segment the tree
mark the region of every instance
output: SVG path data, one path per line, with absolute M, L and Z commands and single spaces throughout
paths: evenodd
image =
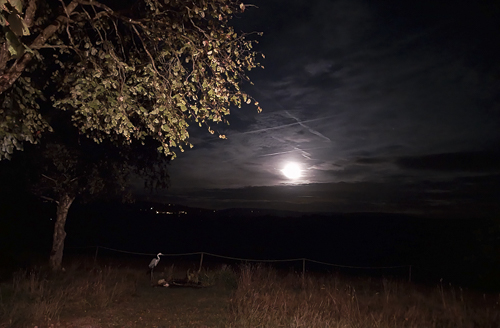
M 43 143 L 31 147 L 26 151 L 13 158 L 24 166 L 24 171 L 28 173 L 28 178 L 31 191 L 37 195 L 56 204 L 56 218 L 54 227 L 52 248 L 49 259 L 49 266 L 54 272 L 61 269 L 66 234 L 65 227 L 68 212 L 76 197 L 80 198 L 84 201 L 88 201 L 96 197 L 113 196 L 123 200 L 131 200 L 131 193 L 129 189 L 133 177 L 139 177 L 144 180 L 147 188 L 153 190 L 167 187 L 169 178 L 167 170 L 167 166 L 169 159 L 148 146 L 135 149 L 131 147 L 124 147 L 118 148 L 109 142 L 105 142 L 98 146 L 90 140 L 75 137 L 74 133 L 65 130 L 65 133 L 57 135 L 53 133 L 46 136 Z
M 0 22 L 4 32 L 0 38 L 0 158 L 9 158 L 15 149 L 23 149 L 23 142 L 37 143 L 42 135 L 52 130 L 41 103 L 48 102 L 53 106 L 70 114 L 72 124 L 83 134 L 98 143 L 109 140 L 119 145 L 130 145 L 135 141 L 143 143 L 150 139 L 156 141 L 158 151 L 175 158 L 174 148 L 189 147 L 187 126 L 192 121 L 206 125 L 211 134 L 215 132 L 212 127 L 213 123 L 225 122 L 231 105 L 250 104 L 253 99 L 240 89 L 242 81 L 249 81 L 246 72 L 258 66 L 252 40 L 248 34 L 236 33 L 229 24 L 233 15 L 241 13 L 247 8 L 238 0 L 139 0 L 135 1 L 103 0 L 0 0 Z M 260 110 L 258 102 L 253 103 Z

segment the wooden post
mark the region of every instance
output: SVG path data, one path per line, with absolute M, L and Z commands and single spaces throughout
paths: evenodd
M 198 273 L 202 272 L 201 271 L 203 260 L 204 253 L 202 251 L 199 265 L 199 268 Z
M 410 265 L 409 268 L 409 281 L 411 284 L 412 278 L 412 265 Z
M 303 266 L 302 264 L 303 267 L 302 270 L 303 268 L 302 273 L 302 288 L 306 287 L 305 286 L 305 258 L 303 258 L 302 260 L 303 264 L 302 262 Z
M 96 263 L 97 259 L 99 246 L 96 246 L 96 250 L 94 258 L 94 265 Z

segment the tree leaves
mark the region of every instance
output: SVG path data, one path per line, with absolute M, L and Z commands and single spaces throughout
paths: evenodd
M 22 0 L 8 0 L 9 5 L 19 13 L 21 13 L 23 10 L 23 5 Z M 4 1 L 4 5 L 5 3 L 6 5 L 7 1 Z M 0 9 L 2 6 L 2 4 L 0 4 Z
M 31 79 L 28 76 L 18 79 L 15 85 L 0 97 L 0 160 L 10 158 L 14 150 L 23 150 L 23 142 L 36 143 L 42 132 L 47 131 L 52 131 L 47 122 L 42 116 L 39 111 L 40 107 L 37 100 L 42 97 L 41 92 L 33 87 Z
M 215 133 L 210 124 L 226 121 L 224 117 L 229 115 L 231 106 L 241 107 L 242 103 L 251 104 L 253 99 L 240 89 L 241 81 L 248 81 L 246 71 L 260 66 L 256 59 L 256 52 L 252 50 L 252 41 L 247 39 L 248 35 L 236 33 L 228 24 L 233 13 L 245 11 L 245 5 L 237 0 L 194 0 L 187 3 L 182 0 L 141 0 L 136 2 L 133 8 L 122 8 L 118 11 L 94 0 L 91 6 L 81 2 L 72 12 L 71 21 L 67 21 L 47 43 L 41 54 L 45 65 L 32 66 L 40 75 L 44 66 L 52 73 L 37 80 L 45 93 L 49 94 L 54 107 L 68 112 L 71 116 L 71 123 L 90 138 L 99 143 L 105 140 L 111 140 L 120 146 L 130 144 L 135 140 L 142 142 L 152 139 L 159 144 L 158 148 L 166 155 L 175 157 L 174 147 L 181 150 L 183 145 L 191 146 L 187 129 L 191 121 L 206 125 L 210 133 Z M 27 33 L 19 14 L 11 9 L 8 24 L 17 26 L 10 32 L 11 55 L 18 56 L 24 51 L 16 41 Z M 49 11 L 42 11 L 44 24 L 52 22 L 56 15 Z M 8 8 L 13 8 L 12 0 L 1 0 Z M 59 1 L 51 0 L 51 6 L 62 5 Z M 33 29 L 41 30 L 42 26 Z
M 23 36 L 30 35 L 29 29 L 28 28 L 24 21 L 19 15 L 18 13 L 13 12 L 9 14 L 7 21 L 11 30 L 13 31 L 16 36 Z
M 0 24 L 2 27 L 8 51 L 12 57 L 17 58 L 23 55 L 26 47 L 19 37 L 31 35 L 29 29 L 24 20 L 20 15 L 23 9 L 21 0 L 0 0 Z

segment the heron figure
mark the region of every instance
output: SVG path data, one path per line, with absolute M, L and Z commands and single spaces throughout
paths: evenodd
M 152 259 L 149 265 L 149 271 L 148 271 L 151 275 L 151 281 L 152 281 L 154 277 L 153 276 L 153 271 L 154 269 L 158 264 L 160 260 L 160 255 L 164 255 L 162 253 L 158 253 L 156 257 Z

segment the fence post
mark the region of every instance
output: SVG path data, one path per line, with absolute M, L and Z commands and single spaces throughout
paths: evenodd
M 303 266 L 302 264 L 303 267 L 302 270 L 303 268 L 302 273 L 302 288 L 304 288 L 305 284 L 305 258 L 303 258 L 302 260 L 303 264 L 302 262 Z
M 94 258 L 94 262 L 95 264 L 97 259 L 99 246 L 96 246 L 96 250 Z
M 200 260 L 198 273 L 201 272 L 201 271 L 203 260 L 204 253 L 202 252 L 201 251 L 201 256 Z
M 411 284 L 412 278 L 412 265 L 410 265 L 409 268 L 409 281 Z

